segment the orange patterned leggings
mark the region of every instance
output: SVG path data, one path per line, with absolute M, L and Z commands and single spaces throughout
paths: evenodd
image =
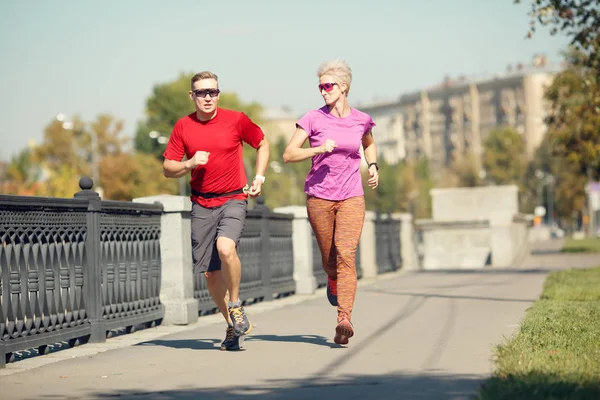
M 365 201 L 363 196 L 353 197 L 340 201 L 333 201 L 307 196 L 307 209 L 308 217 L 318 243 L 322 257 L 323 268 L 328 276 L 337 281 L 338 319 L 346 316 L 350 321 L 354 302 L 357 284 L 356 263 L 355 258 L 365 218 Z

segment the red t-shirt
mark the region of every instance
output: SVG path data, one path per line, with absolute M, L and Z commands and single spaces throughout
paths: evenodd
M 215 117 L 208 121 L 199 121 L 195 112 L 178 120 L 174 127 L 163 155 L 168 160 L 182 161 L 184 154 L 188 159 L 193 157 L 196 151 L 205 151 L 210 153 L 208 161 L 205 165 L 200 165 L 192 170 L 190 185 L 194 190 L 204 193 L 225 193 L 235 191 L 245 187 L 247 180 L 243 160 L 242 146 L 244 141 L 256 149 L 264 137 L 264 133 L 247 115 L 241 112 L 226 109 L 218 108 Z M 203 198 L 192 195 L 190 199 L 205 207 L 217 207 L 232 199 L 246 199 L 247 195 L 243 193 L 225 197 Z

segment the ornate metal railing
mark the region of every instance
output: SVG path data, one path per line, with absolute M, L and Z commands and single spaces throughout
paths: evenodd
M 106 329 L 110 330 L 124 326 L 130 329 L 141 323 L 159 322 L 163 315 L 163 308 L 160 302 L 160 283 L 161 269 L 160 246 L 160 229 L 162 206 L 137 203 L 102 201 L 102 211 L 99 215 L 100 229 L 100 276 L 102 292 L 102 317 Z
M 312 248 L 312 256 L 313 274 L 315 278 L 317 286 L 320 287 L 327 285 L 327 276 L 323 268 L 322 257 L 314 232 L 311 232 Z
M 160 300 L 162 267 L 160 246 L 163 206 L 157 203 L 151 204 L 132 202 L 104 201 L 93 191 L 91 179 L 82 177 L 80 184 L 82 190 L 71 199 L 0 195 L 0 367 L 12 359 L 15 352 L 37 348 L 40 354 L 46 354 L 52 344 L 66 343 L 70 346 L 88 342 L 103 342 L 112 331 L 123 327 L 128 333 L 141 325 L 152 326 L 160 322 L 165 314 Z M 259 198 L 257 207 L 248 211 L 245 228 L 237 251 L 242 263 L 241 300 L 246 303 L 263 300 L 267 301 L 295 292 L 294 269 L 294 251 L 305 251 L 293 248 L 293 214 L 272 213 Z M 378 274 L 400 269 L 400 221 L 377 214 L 375 225 Z M 208 292 L 203 274 L 194 271 L 194 298 L 198 301 L 200 314 L 217 311 Z M 319 286 L 326 285 L 327 279 L 322 267 L 320 251 L 313 234 L 313 272 Z M 360 249 L 356 253 L 357 273 L 361 278 Z M 189 212 L 183 212 L 183 220 L 189 219 Z
M 402 262 L 401 256 L 400 227 L 401 222 L 392 218 L 390 214 L 384 214 L 376 213 L 375 227 L 376 249 L 376 261 L 379 274 L 395 271 L 401 268 Z
M 270 285 L 274 294 L 280 296 L 295 292 L 295 282 L 293 278 L 294 266 L 293 257 L 293 246 L 292 231 L 293 216 L 269 213 L 268 225 L 269 231 L 269 245 L 268 254 L 270 270 Z
M 242 266 L 242 276 L 240 288 L 240 298 L 241 302 L 268 301 L 276 297 L 293 293 L 295 289 L 295 282 L 293 278 L 293 260 L 292 227 L 293 216 L 274 213 L 260 202 L 256 207 L 248 211 L 244 230 L 238 248 L 238 253 Z M 194 270 L 194 297 L 198 300 L 200 312 L 215 312 L 215 306 L 209 294 L 203 274 Z
M 80 343 L 105 341 L 108 331 L 118 328 L 125 328 L 130 332 L 139 324 L 153 325 L 162 319 L 164 311 L 159 299 L 160 289 L 160 225 L 161 205 L 103 201 L 91 190 L 91 180 L 82 179 L 80 185 L 83 190 L 77 193 L 74 199 L 64 199 L 0 195 L 0 366 L 13 358 L 13 352 L 37 347 L 40 354 L 45 354 L 52 343 L 67 342 L 70 347 Z
M 87 341 L 91 332 L 84 288 L 85 244 L 87 236 L 87 202 L 82 200 L 0 196 L 0 365 L 11 358 L 14 351 L 37 347 L 41 354 L 45 354 L 50 344 L 65 341 L 74 346 L 78 340 Z

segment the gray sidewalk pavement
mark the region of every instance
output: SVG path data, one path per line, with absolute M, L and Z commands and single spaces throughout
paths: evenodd
M 224 325 L 219 316 L 201 317 L 193 327 L 161 327 L 129 335 L 137 339 L 110 338 L 107 344 L 86 346 L 60 352 L 59 361 L 34 368 L 36 360 L 26 360 L 10 365 L 0 378 L 0 398 L 5 399 L 101 399 L 117 397 L 125 399 L 313 399 L 341 397 L 348 399 L 472 399 L 479 385 L 492 371 L 493 347 L 514 332 L 529 306 L 539 297 L 546 274 L 556 268 L 600 265 L 599 257 L 556 254 L 555 243 L 542 248 L 543 252 L 527 257 L 523 266 L 499 270 L 464 270 L 389 274 L 359 285 L 353 319 L 356 333 L 346 348 L 333 344 L 335 309 L 328 304 L 323 289 L 313 296 L 293 296 L 287 299 L 251 306 L 246 309 L 255 327 L 242 352 L 223 352 L 217 349 L 224 335 Z M 106 351 L 118 340 L 126 340 L 122 347 Z

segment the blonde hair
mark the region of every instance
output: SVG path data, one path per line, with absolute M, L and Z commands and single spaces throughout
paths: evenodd
M 338 84 L 341 83 L 345 84 L 347 88 L 346 91 L 346 96 L 348 95 L 350 88 L 352 80 L 352 70 L 347 62 L 343 60 L 339 59 L 335 59 L 321 64 L 317 71 L 318 79 L 325 75 L 332 75 Z
M 212 79 L 216 80 L 218 85 L 218 76 L 215 74 L 209 71 L 204 71 L 202 72 L 196 73 L 191 79 L 191 87 L 192 91 L 194 88 L 193 84 L 197 81 L 205 79 Z

